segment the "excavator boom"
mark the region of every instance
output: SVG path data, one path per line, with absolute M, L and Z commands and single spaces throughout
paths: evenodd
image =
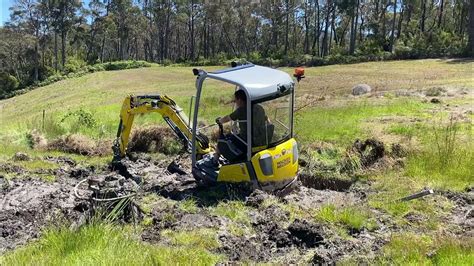
M 138 96 L 130 95 L 124 99 L 120 115 L 120 121 L 117 133 L 117 137 L 114 143 L 113 149 L 115 162 L 125 157 L 135 115 L 139 114 L 154 113 L 159 113 L 167 123 L 176 135 L 182 142 L 184 147 L 187 151 L 191 151 L 193 133 L 189 125 L 189 120 L 178 105 L 170 98 L 165 95 L 142 95 Z M 209 153 L 210 151 L 208 138 L 204 135 L 198 133 L 196 136 L 196 140 L 197 154 L 202 155 Z

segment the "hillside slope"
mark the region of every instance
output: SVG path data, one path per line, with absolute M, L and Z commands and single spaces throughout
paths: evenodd
M 2 127 L 6 127 L 40 117 L 44 109 L 48 114 L 63 113 L 69 108 L 73 109 L 81 107 L 94 111 L 107 113 L 115 117 L 122 100 L 128 93 L 138 94 L 153 93 L 166 94 L 175 99 L 182 107 L 187 109 L 188 97 L 194 94 L 194 77 L 192 73 L 192 67 L 153 67 L 149 68 L 116 71 L 100 72 L 58 82 L 10 99 L 0 101 L 0 123 Z M 375 91 L 399 90 L 404 89 L 413 90 L 433 87 L 474 88 L 473 68 L 474 62 L 459 62 L 452 60 L 429 59 L 429 60 L 373 62 L 349 65 L 338 65 L 310 68 L 306 68 L 306 78 L 298 89 L 299 95 L 307 93 L 317 95 L 348 94 L 353 86 L 360 83 L 366 83 L 372 86 Z M 221 89 L 221 84 L 212 82 L 211 87 L 206 90 L 207 94 L 213 96 L 225 95 L 226 91 Z M 212 70 L 219 67 L 205 67 L 206 70 Z M 291 68 L 284 68 L 289 73 L 293 72 Z

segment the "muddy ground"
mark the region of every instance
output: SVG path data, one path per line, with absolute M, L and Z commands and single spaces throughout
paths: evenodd
M 332 204 L 337 207 L 352 206 L 363 203 L 373 191 L 369 183 L 363 184 L 335 178 L 320 180 L 308 174 L 303 166 L 299 187 L 291 193 L 278 199 L 274 196 L 258 190 L 253 191 L 246 187 L 222 184 L 212 187 L 203 187 L 197 184 L 190 175 L 169 172 L 166 167 L 168 162 L 155 161 L 146 155 L 140 155 L 124 162 L 127 170 L 111 171 L 109 167 L 85 167 L 66 157 L 46 157 L 42 159 L 57 162 L 61 168 L 49 172 L 56 177 L 55 181 L 45 181 L 37 177 L 38 173 L 5 164 L 0 166 L 3 173 L 15 173 L 16 178 L 0 177 L 0 254 L 25 244 L 39 237 L 43 229 L 52 226 L 68 224 L 72 227 L 80 226 L 98 213 L 97 209 L 105 204 L 90 199 L 137 194 L 131 198 L 134 207 L 120 218 L 123 223 L 139 222 L 145 215 L 140 203 L 146 195 L 155 194 L 169 201 L 177 202 L 191 198 L 196 199 L 197 211 L 190 213 L 179 208 L 177 204 L 154 204 L 146 214 L 153 221 L 142 230 L 142 240 L 152 243 L 166 244 L 166 240 L 161 238 L 160 233 L 163 229 L 180 230 L 190 230 L 200 228 L 215 228 L 218 232 L 219 247 L 214 252 L 224 254 L 229 261 L 241 261 L 298 263 L 302 261 L 321 262 L 335 262 L 349 258 L 356 258 L 364 261 L 376 257 L 383 245 L 389 241 L 391 234 L 405 230 L 392 220 L 391 216 L 377 209 L 371 209 L 376 225 L 375 229 L 347 229 L 348 237 L 341 237 L 330 224 L 318 222 L 314 219 L 301 219 L 292 217 L 291 210 L 281 207 L 295 205 L 308 212 L 326 204 Z M 440 191 L 436 193 L 450 200 L 454 206 L 449 216 L 445 217 L 447 226 L 453 235 L 474 236 L 474 190 L 463 193 Z M 232 221 L 225 217 L 212 214 L 208 208 L 227 200 L 243 201 L 249 208 L 250 230 L 241 235 L 231 234 L 228 229 Z M 363 162 L 376 165 L 385 159 L 382 151 L 374 149 L 364 155 Z M 92 186 L 101 187 L 100 194 L 91 191 L 86 182 L 78 186 L 80 180 L 93 179 Z M 355 149 L 360 149 L 368 142 L 359 142 L 354 145 Z M 282 204 L 263 204 L 272 198 Z M 405 217 L 414 220 L 420 217 Z

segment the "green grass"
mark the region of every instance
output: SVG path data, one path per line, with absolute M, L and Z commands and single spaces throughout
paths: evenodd
M 422 236 L 411 233 L 394 234 L 389 243 L 383 249 L 384 255 L 378 259 L 381 264 L 409 265 L 474 265 L 474 241 L 471 239 L 454 239 L 446 237 L 439 237 L 435 238 L 427 236 Z
M 423 182 L 414 178 L 399 175 L 395 172 L 387 172 L 380 175 L 372 177 L 373 181 L 372 188 L 375 191 L 368 196 L 368 204 L 371 208 L 375 208 L 383 211 L 391 215 L 395 223 L 402 224 L 410 223 L 404 217 L 409 214 L 420 214 L 426 219 L 419 224 L 412 224 L 413 226 L 433 230 L 438 229 L 445 216 L 452 208 L 452 203 L 444 197 L 437 195 L 431 195 L 418 199 L 405 202 L 399 201 L 399 199 L 420 191 L 424 188 Z
M 390 115 L 404 116 L 423 115 L 421 112 L 429 106 L 415 99 L 407 98 L 399 98 L 392 100 L 386 99 L 378 101 L 373 101 L 369 99 L 361 99 L 349 101 L 345 101 L 340 104 L 316 107 L 301 111 L 296 117 L 296 132 L 300 138 L 307 142 L 322 141 L 328 141 L 339 144 L 348 144 L 358 138 L 369 137 L 369 131 L 365 126 L 364 122 L 370 119 Z
M 112 160 L 112 155 L 108 156 L 85 156 L 83 155 L 66 153 L 58 151 L 48 151 L 32 149 L 27 147 L 26 143 L 22 144 L 8 143 L 10 142 L 4 141 L 2 142 L 0 138 L 0 162 L 10 160 L 14 156 L 16 152 L 20 151 L 28 154 L 32 158 L 36 160 L 41 160 L 38 158 L 42 158 L 48 156 L 55 157 L 64 156 L 73 159 L 76 163 L 86 165 L 101 166 L 108 163 Z
M 209 207 L 209 212 L 213 215 L 219 216 L 223 216 L 228 218 L 232 221 L 248 225 L 250 224 L 249 207 L 245 206 L 244 202 L 240 201 L 229 201 L 227 202 L 219 202 L 217 206 L 213 207 Z
M 154 265 L 171 263 L 185 265 L 215 265 L 222 257 L 211 253 L 202 247 L 192 245 L 171 247 L 159 246 L 152 246 L 140 241 L 137 234 L 131 227 L 120 227 L 104 224 L 93 224 L 82 227 L 75 232 L 65 228 L 47 231 L 39 240 L 0 257 L 0 265 Z
M 201 229 L 175 231 L 169 230 L 165 230 L 161 232 L 161 235 L 168 240 L 169 240 L 172 245 L 182 246 L 210 250 L 218 248 L 220 246 L 217 237 L 217 232 L 215 229 L 205 228 L 199 228 Z
M 45 135 L 52 137 L 74 131 L 98 138 L 112 138 L 118 124 L 118 116 L 123 98 L 130 93 L 139 94 L 168 94 L 188 113 L 190 98 L 195 92 L 194 84 L 195 78 L 192 74 L 192 67 L 163 67 L 155 66 L 147 68 L 92 73 L 81 77 L 64 80 L 0 102 L 1 109 L 0 122 L 3 126 L 2 135 L 11 135 L 34 128 L 41 129 L 43 124 L 42 111 L 46 111 L 45 128 Z M 377 90 L 406 89 L 419 89 L 440 85 L 463 87 L 470 87 L 474 85 L 470 70 L 471 64 L 451 64 L 442 60 L 418 60 L 412 61 L 374 62 L 352 65 L 323 66 L 325 67 L 306 68 L 307 78 L 298 86 L 297 95 L 301 96 L 309 93 L 313 95 L 349 93 L 352 86 L 359 83 L 367 83 Z M 212 122 L 216 117 L 230 112 L 231 105 L 223 105 L 232 95 L 233 87 L 217 81 L 206 81 L 203 94 L 200 114 L 205 121 Z M 341 126 L 336 126 L 341 120 L 362 118 L 346 115 L 351 111 L 361 111 L 363 105 L 356 108 L 346 108 L 340 111 L 329 108 L 313 109 L 307 120 L 323 116 L 315 126 L 330 126 L 327 134 L 322 133 L 313 137 L 329 137 L 333 139 L 341 136 L 350 135 L 352 123 L 345 123 Z M 89 128 L 75 125 L 74 121 L 58 122 L 66 115 L 82 109 L 90 113 L 97 122 L 96 126 Z M 162 117 L 149 115 L 137 119 L 137 124 L 163 124 Z M 427 67 L 438 74 L 427 77 L 424 71 Z M 334 114 L 335 122 L 320 123 Z M 206 67 L 207 70 L 214 70 L 222 67 Z M 293 68 L 282 68 L 291 74 Z M 299 131 L 302 136 L 313 136 Z M 393 83 L 394 77 L 403 77 L 403 79 L 397 78 Z M 335 137 L 330 137 L 335 132 Z
M 474 165 L 474 145 L 471 143 L 466 143 L 464 147 L 461 146 L 454 152 L 453 157 L 447 164 L 440 161 L 438 153 L 433 148 L 429 148 L 419 153 L 411 155 L 407 163 L 406 174 L 411 177 L 415 178 L 428 187 L 461 191 L 468 187 L 474 185 L 474 170 L 472 166 Z
M 370 230 L 374 229 L 376 225 L 371 221 L 371 217 L 367 210 L 360 207 L 347 207 L 339 209 L 335 206 L 331 204 L 322 206 L 316 213 L 315 217 L 317 220 L 326 222 L 332 224 L 337 223 L 342 225 L 351 230 L 360 230 L 366 228 Z
M 192 198 L 191 198 L 180 201 L 178 204 L 178 208 L 183 211 L 189 213 L 196 213 L 198 210 L 198 208 L 196 200 Z
M 398 124 L 393 124 L 389 125 L 387 130 L 386 131 L 387 133 L 401 135 L 411 140 L 413 137 L 422 135 L 427 129 L 426 125 L 423 123 L 408 123 L 410 124 L 402 123 L 396 123 Z
M 51 170 L 56 169 L 59 167 L 56 163 L 39 159 L 31 159 L 33 160 L 25 161 L 20 161 L 13 163 L 25 169 L 30 171 L 47 170 Z
M 410 141 L 415 138 L 421 143 L 418 151 L 409 153 L 406 168 L 405 174 L 417 180 L 425 186 L 441 189 L 464 190 L 466 187 L 474 185 L 474 170 L 471 165 L 474 165 L 474 148 L 472 124 L 458 121 L 448 117 L 447 114 L 441 113 L 433 117 L 428 121 L 409 124 L 396 124 L 389 126 L 388 132 L 400 135 L 407 137 Z
M 299 206 L 295 204 L 291 203 L 285 203 L 280 200 L 276 197 L 269 197 L 265 199 L 261 205 L 261 208 L 265 209 L 271 206 L 277 206 L 281 209 L 289 214 L 289 219 L 286 221 L 280 221 L 278 222 L 283 222 L 287 224 L 288 225 L 294 221 L 296 219 L 302 219 L 309 218 L 310 215 L 306 212 Z
M 144 213 L 149 214 L 150 214 L 153 209 L 154 205 L 158 203 L 159 201 L 161 202 L 166 201 L 155 193 L 149 193 L 147 194 L 141 198 L 139 202 L 140 208 Z

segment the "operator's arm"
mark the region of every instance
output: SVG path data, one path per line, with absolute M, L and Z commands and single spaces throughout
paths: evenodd
M 241 121 L 246 120 L 246 115 L 245 108 L 241 107 L 235 109 L 232 113 L 221 118 L 219 118 L 219 122 L 222 124 L 226 123 L 230 121 L 235 121 L 239 120 Z
M 230 116 L 228 115 L 225 116 L 219 119 L 219 122 L 222 124 L 226 123 L 232 120 Z

